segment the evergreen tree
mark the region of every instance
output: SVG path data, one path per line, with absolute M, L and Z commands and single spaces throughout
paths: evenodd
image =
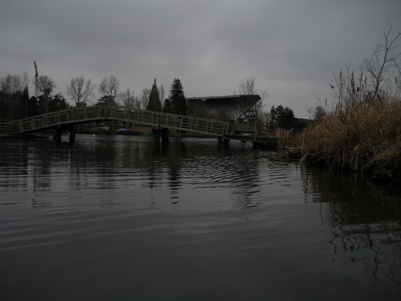
M 6 92 L 0 91 L 0 108 L 1 120 L 2 122 L 6 122 L 21 118 L 21 95 L 23 95 L 19 91 L 11 94 Z
M 275 130 L 273 129 L 281 128 L 289 130 L 292 129 L 297 128 L 298 123 L 296 118 L 294 116 L 293 110 L 287 107 L 282 107 L 284 106 L 280 105 L 275 108 L 273 105 L 270 112 L 268 126 L 270 130 Z
M 166 99 L 163 107 L 163 112 L 168 113 L 172 113 L 172 109 L 171 107 L 170 100 L 168 99 Z
M 28 107 L 29 103 L 29 92 L 28 87 L 25 87 L 23 92 L 21 96 L 21 106 L 20 111 L 21 109 L 21 114 L 20 118 L 25 118 L 29 116 L 29 111 Z
M 172 113 L 184 115 L 188 114 L 187 113 L 186 101 L 185 96 L 183 89 L 183 87 L 179 79 L 175 79 L 171 87 L 170 95 L 169 97 L 171 109 Z
M 40 114 L 40 110 L 39 108 L 38 101 L 35 96 L 33 96 L 29 99 L 28 104 L 28 117 Z
M 105 95 L 100 98 L 96 104 L 96 105 L 100 106 L 109 107 L 117 107 L 118 105 L 113 96 L 107 96 Z
M 59 93 L 55 95 L 50 98 L 48 106 L 49 112 L 51 112 L 68 109 L 70 107 L 66 100 L 61 93 Z
M 268 127 L 269 131 L 273 132 L 276 129 L 277 125 L 277 117 L 276 108 L 273 106 L 272 105 L 268 119 Z
M 147 110 L 160 112 L 162 109 L 159 93 L 156 82 L 156 79 L 154 79 L 154 81 L 149 98 L 149 101 L 147 106 Z
M 38 95 L 37 102 L 38 100 L 38 105 L 40 114 L 44 114 L 49 112 L 48 105 L 49 104 L 48 97 L 47 97 L 43 94 L 39 96 Z
M 0 91 L 0 122 L 5 122 L 9 121 L 7 117 L 7 99 L 2 91 Z

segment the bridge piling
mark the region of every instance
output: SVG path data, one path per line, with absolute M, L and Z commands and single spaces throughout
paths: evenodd
M 154 136 L 154 140 L 155 144 L 160 144 L 160 129 L 152 129 L 152 132 Z
M 71 145 L 75 144 L 75 139 L 76 131 L 74 126 L 72 124 L 69 128 L 69 144 Z
M 52 139 L 56 142 L 59 143 L 61 142 L 61 136 L 62 134 L 60 125 L 59 127 L 58 125 L 55 129 L 55 131 Z
M 219 145 L 223 145 L 223 147 L 227 148 L 229 145 L 230 139 L 228 138 L 222 137 L 218 137 L 218 143 Z
M 155 144 L 158 145 L 160 144 L 160 139 L 163 146 L 167 146 L 169 143 L 169 138 L 168 133 L 169 135 L 169 129 L 167 128 L 158 128 L 152 130 L 154 137 Z
M 160 131 L 162 131 L 161 135 L 162 139 L 162 145 L 168 145 L 169 143 L 169 130 L 168 128 L 164 128 Z
M 70 125 L 66 127 L 58 126 L 54 128 L 54 133 L 52 138 L 54 142 L 61 143 L 62 141 L 62 132 L 68 130 L 69 144 L 71 145 L 75 144 L 75 140 L 76 132 L 75 127 L 72 125 Z

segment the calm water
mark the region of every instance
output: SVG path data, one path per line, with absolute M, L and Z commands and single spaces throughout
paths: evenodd
M 167 150 L 156 149 L 150 137 L 78 136 L 76 146 L 60 145 L 45 141 L 0 140 L 0 300 L 257 300 L 400 300 L 401 292 L 401 189 L 399 184 L 377 185 L 350 174 L 341 174 L 272 159 L 269 153 L 253 150 L 251 146 L 232 141 L 229 149 L 218 148 L 217 140 L 173 139 Z

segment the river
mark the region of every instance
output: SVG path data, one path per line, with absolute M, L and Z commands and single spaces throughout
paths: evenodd
M 353 173 L 342 173 L 275 159 L 272 153 L 255 150 L 248 144 L 231 141 L 229 148 L 218 147 L 217 139 L 172 138 L 169 147 L 162 149 L 155 147 L 152 137 L 76 135 L 76 145 L 56 144 L 51 141 L 2 139 L 0 145 L 0 300 L 225 300 L 398 300 L 401 293 L 401 189 L 399 183 L 373 183 Z

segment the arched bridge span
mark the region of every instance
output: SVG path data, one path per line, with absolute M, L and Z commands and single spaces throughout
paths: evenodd
M 141 110 L 130 110 L 119 108 L 93 106 L 90 107 L 57 111 L 0 124 L 0 134 L 15 135 L 40 131 L 51 128 L 70 125 L 103 121 L 121 121 L 154 127 L 174 129 L 217 137 L 222 137 L 228 133 L 230 123 L 222 121 L 209 119 L 205 119 L 181 115 Z

